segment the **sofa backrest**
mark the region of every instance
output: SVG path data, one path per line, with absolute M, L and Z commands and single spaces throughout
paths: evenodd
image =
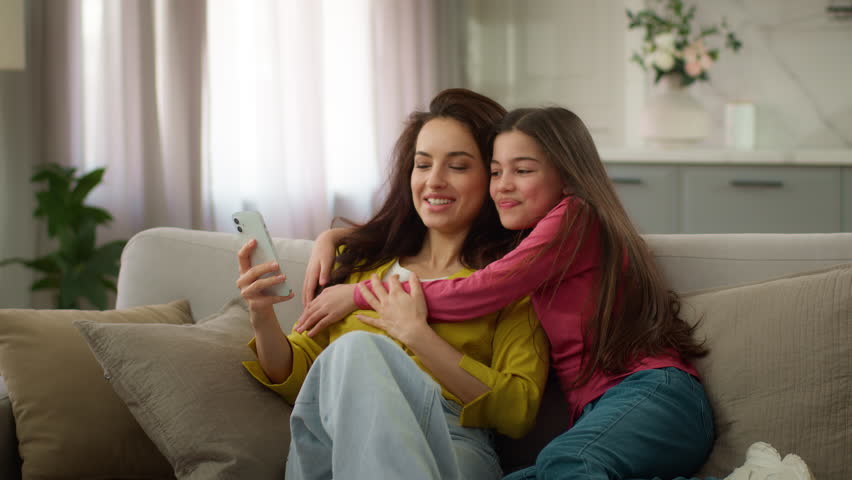
M 735 285 L 773 278 L 793 273 L 815 270 L 837 264 L 852 262 L 852 233 L 831 233 L 827 234 L 746 234 L 644 235 L 645 239 L 672 288 L 676 291 L 682 293 L 729 285 Z
M 645 238 L 674 291 L 683 292 L 725 285 L 739 284 L 794 272 L 811 270 L 834 264 L 852 262 L 852 233 L 829 234 L 712 234 L 690 235 L 647 235 Z M 241 245 L 235 234 L 168 228 L 156 228 L 141 232 L 132 238 L 124 251 L 118 283 L 117 308 L 168 302 L 180 298 L 189 298 L 196 320 L 217 311 L 228 300 L 239 294 L 235 284 L 238 271 L 236 253 Z M 293 300 L 276 305 L 276 311 L 286 331 L 302 310 L 299 297 L 312 241 L 276 238 L 275 243 L 285 273 L 297 296 Z

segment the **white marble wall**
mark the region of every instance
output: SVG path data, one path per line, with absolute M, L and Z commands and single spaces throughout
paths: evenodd
M 706 24 L 717 22 L 723 15 L 745 45 L 737 54 L 722 49 L 719 61 L 710 72 L 710 81 L 693 86 L 693 93 L 711 111 L 716 127 L 712 136 L 704 142 L 709 146 L 723 146 L 724 104 L 732 100 L 749 100 L 756 104 L 756 149 L 814 148 L 825 149 L 852 148 L 852 17 L 838 19 L 825 12 L 828 5 L 852 5 L 852 0 L 717 0 L 713 2 L 698 2 L 697 21 Z

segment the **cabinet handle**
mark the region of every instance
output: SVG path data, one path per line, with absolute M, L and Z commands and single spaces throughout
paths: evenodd
M 611 180 L 614 184 L 629 185 L 639 185 L 643 184 L 642 178 L 630 177 L 612 177 Z
M 730 186 L 740 188 L 783 188 L 785 184 L 781 181 L 775 180 L 746 180 L 742 179 L 738 180 L 730 180 Z

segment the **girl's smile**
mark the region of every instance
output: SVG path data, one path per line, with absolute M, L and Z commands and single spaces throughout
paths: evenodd
M 514 230 L 529 228 L 534 225 L 542 218 L 566 195 L 564 186 L 559 174 L 537 142 L 528 135 L 517 130 L 513 130 L 501 134 L 496 137 L 491 168 L 490 194 L 497 207 L 503 227 Z

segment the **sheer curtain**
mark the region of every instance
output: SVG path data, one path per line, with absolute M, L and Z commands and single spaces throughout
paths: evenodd
M 333 132 L 326 132 L 326 123 L 335 126 L 344 116 L 366 125 L 370 117 L 340 104 L 338 112 L 326 112 L 326 78 L 334 72 L 326 72 L 324 26 L 331 20 L 324 18 L 323 2 L 258 0 L 249 3 L 224 0 L 211 0 L 209 4 L 208 45 L 209 70 L 207 95 L 209 127 L 206 141 L 209 182 L 207 197 L 211 205 L 212 223 L 216 229 L 229 228 L 230 213 L 244 208 L 262 211 L 272 234 L 307 238 L 328 225 L 331 218 L 330 196 L 334 188 L 327 182 L 336 177 L 331 161 L 335 146 Z M 362 143 L 349 145 L 353 158 L 360 155 L 363 171 L 375 171 L 371 153 Z M 352 94 L 358 93 L 357 84 L 361 77 L 357 71 L 345 77 Z M 360 23 L 355 20 L 353 28 L 356 32 Z
M 201 194 L 201 95 L 205 34 L 205 2 L 201 0 L 174 2 L 159 0 L 112 2 L 100 0 L 63 0 L 42 3 L 44 29 L 44 74 L 41 80 L 44 113 L 44 161 L 69 165 L 85 170 L 107 166 L 103 184 L 92 192 L 90 201 L 109 209 L 115 217 L 113 224 L 100 232 L 101 241 L 127 237 L 145 228 L 160 224 L 203 229 Z
M 365 220 L 371 212 L 386 169 L 388 156 L 406 114 L 417 107 L 422 107 L 435 92 L 434 17 L 431 2 L 375 0 L 293 0 L 286 3 L 270 0 L 237 3 L 227 0 L 210 0 L 208 7 L 208 115 L 207 162 L 212 223 L 218 229 L 228 228 L 231 211 L 248 208 L 262 211 L 273 234 L 310 239 L 329 225 L 333 217 L 340 216 L 356 221 Z
M 355 220 L 366 220 L 375 205 L 392 145 L 409 111 L 423 107 L 436 92 L 435 17 L 432 1 L 402 0 L 308 0 L 235 2 L 227 0 L 54 0 L 43 2 L 45 30 L 44 131 L 46 142 L 44 159 L 88 169 L 107 166 L 104 184 L 92 192 L 92 202 L 108 208 L 116 218 L 111 228 L 102 230 L 100 239 L 127 238 L 146 227 L 165 226 L 230 231 L 230 213 L 244 208 L 262 211 L 273 234 L 308 239 L 329 226 L 335 215 Z

